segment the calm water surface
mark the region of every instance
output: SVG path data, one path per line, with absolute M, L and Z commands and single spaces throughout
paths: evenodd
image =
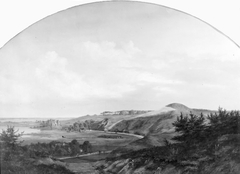
M 25 132 L 23 133 L 25 137 L 27 134 L 35 133 L 38 133 L 42 131 L 39 129 L 32 129 L 28 127 L 17 126 L 13 126 L 15 127 L 15 130 L 19 130 L 18 133 Z M 7 125 L 5 126 L 1 125 L 0 128 L 0 132 L 2 132 L 2 130 L 6 130 L 7 129 Z

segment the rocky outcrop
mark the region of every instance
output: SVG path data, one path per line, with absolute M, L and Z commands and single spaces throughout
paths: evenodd
M 143 114 L 149 112 L 151 112 L 151 110 L 122 110 L 120 111 L 105 111 L 100 114 L 103 115 L 134 115 Z
M 125 174 L 158 174 L 156 173 L 166 174 L 179 173 L 179 172 L 176 168 L 176 167 L 170 165 L 163 169 L 162 169 L 159 167 L 155 169 L 151 169 L 154 164 L 152 160 L 146 160 L 146 162 L 142 165 L 140 167 L 136 167 L 136 164 L 140 162 L 139 161 L 138 159 L 120 159 L 122 160 L 118 160 L 111 162 L 105 163 L 105 164 L 100 166 L 104 169 L 101 169 L 102 173 L 106 173 Z

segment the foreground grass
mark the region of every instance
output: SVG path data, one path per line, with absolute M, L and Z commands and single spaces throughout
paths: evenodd
M 186 174 L 238 174 L 240 170 L 240 115 L 239 111 L 233 111 L 229 112 L 220 109 L 218 113 L 209 115 L 207 125 L 204 116 L 196 116 L 192 114 L 189 116 L 181 116 L 173 123 L 178 133 L 173 139 L 179 141 L 173 144 L 166 140 L 164 146 L 143 149 L 126 153 L 116 157 L 107 158 L 109 165 L 104 165 L 100 166 L 100 169 L 106 172 L 118 173 L 122 171 L 132 173 L 141 171 L 143 173 L 156 173 L 167 174 L 171 173 Z

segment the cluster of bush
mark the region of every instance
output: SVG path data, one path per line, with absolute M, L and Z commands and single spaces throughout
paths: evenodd
M 182 173 L 211 173 L 215 168 L 220 167 L 220 171 L 227 173 L 235 172 L 233 164 L 240 164 L 240 111 L 233 111 L 229 112 L 220 108 L 217 113 L 209 114 L 206 118 L 202 114 L 198 116 L 191 114 L 184 117 L 182 113 L 173 124 L 178 134 L 171 139 L 176 143 L 170 143 L 170 140 L 165 140 L 165 145 L 160 147 L 156 147 L 144 149 L 121 155 L 120 157 L 107 159 L 109 160 L 126 159 L 131 158 L 134 162 L 134 167 L 137 168 L 145 165 L 150 161 L 154 162 L 147 168 L 150 170 L 156 170 L 160 168 L 163 169 L 170 165 L 173 166 Z M 226 163 L 227 160 L 230 163 Z
M 88 130 L 99 130 L 104 131 L 105 129 L 106 124 L 107 126 L 108 120 L 106 117 L 105 119 L 104 119 L 100 121 L 88 120 L 83 121 L 85 122 L 76 122 L 72 124 L 74 125 L 69 125 L 69 126 L 62 128 L 65 130 L 69 132 L 74 131 L 80 132 Z
M 124 130 L 115 129 L 110 131 L 117 133 L 119 132 L 120 133 L 130 133 L 129 130 L 123 129 Z
M 59 120 L 49 119 L 50 120 L 40 121 L 42 120 L 38 120 L 35 122 L 39 124 L 30 128 L 34 128 L 49 129 L 53 129 L 60 128 L 61 124 Z
M 23 133 L 19 133 L 12 127 L 8 127 L 7 130 L 3 130 L 0 136 L 1 142 L 0 141 L 1 149 L 1 171 L 4 173 L 32 173 L 41 173 L 45 170 L 45 173 L 62 173 L 64 174 L 73 173 L 61 165 L 57 165 L 53 164 L 49 165 L 41 164 L 35 164 L 39 159 L 52 157 L 53 158 L 59 156 L 70 156 L 79 154 L 84 153 L 88 153 L 92 151 L 92 146 L 87 140 L 83 144 L 79 144 L 77 140 L 73 140 L 69 143 L 61 142 L 54 141 L 49 143 L 41 143 L 26 145 L 22 146 L 22 141 L 19 140 Z
M 77 140 L 72 140 L 72 141 L 68 143 L 64 142 L 53 141 L 49 143 L 41 143 L 26 145 L 22 147 L 25 151 L 25 152 L 30 154 L 28 155 L 31 157 L 43 157 L 54 156 L 52 157 L 73 156 L 78 154 L 87 153 L 88 153 L 92 151 L 92 145 L 88 142 L 90 141 L 86 141 L 82 144 L 79 144 Z
M 116 139 L 122 139 L 123 137 L 122 136 L 114 135 L 101 135 L 97 137 L 99 138 L 103 138 Z

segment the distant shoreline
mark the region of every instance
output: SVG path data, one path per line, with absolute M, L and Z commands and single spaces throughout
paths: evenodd
M 24 117 L 26 118 L 20 117 L 2 117 L 4 118 L 0 118 L 0 122 L 2 120 L 44 120 L 53 119 L 66 120 L 75 118 L 79 118 L 77 117 Z

